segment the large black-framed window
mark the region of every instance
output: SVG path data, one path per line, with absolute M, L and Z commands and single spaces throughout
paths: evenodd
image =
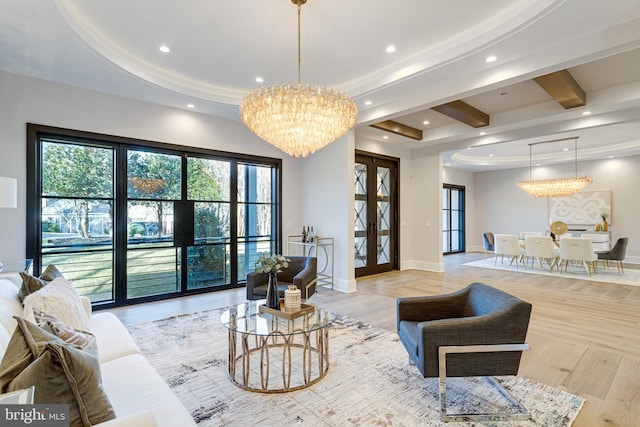
M 443 216 L 443 254 L 461 253 L 465 251 L 465 187 L 451 184 L 444 184 L 442 192 L 443 206 L 442 214 Z
M 281 159 L 239 154 L 32 124 L 27 124 L 27 257 L 34 259 L 34 272 L 38 275 L 47 264 L 54 264 L 72 282 L 80 294 L 89 296 L 95 306 L 109 307 L 242 286 L 261 251 L 282 252 L 281 202 Z

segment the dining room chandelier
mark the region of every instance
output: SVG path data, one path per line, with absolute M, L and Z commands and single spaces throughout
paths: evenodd
M 301 60 L 300 25 L 301 6 L 308 0 L 290 0 L 298 7 L 298 84 L 285 84 L 262 87 L 252 91 L 243 98 L 240 105 L 240 118 L 249 129 L 264 140 L 290 155 L 297 157 L 305 157 L 346 134 L 356 124 L 358 113 L 355 102 L 342 92 L 322 86 L 302 85 L 300 77 Z
M 588 176 L 577 177 L 577 141 L 578 137 L 573 137 L 533 143 L 529 144 L 529 154 L 530 160 L 529 168 L 530 172 L 529 181 L 519 181 L 517 184 L 520 188 L 532 196 L 537 198 L 564 197 L 570 196 L 582 190 L 592 183 L 592 178 Z M 539 180 L 532 180 L 532 146 L 540 144 L 564 141 L 574 139 L 574 154 L 575 178 L 563 178 Z

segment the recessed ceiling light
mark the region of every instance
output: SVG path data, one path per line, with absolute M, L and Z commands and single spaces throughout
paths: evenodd
M 609 159 L 611 159 L 615 157 L 616 156 L 608 156 Z
M 497 57 L 493 55 L 488 56 L 485 60 L 488 64 L 489 63 L 493 62 L 497 60 Z
M 470 150 L 473 148 L 471 147 L 467 147 L 466 150 Z
M 170 48 L 169 47 L 165 45 L 161 45 L 159 48 L 160 51 L 164 53 L 168 53 L 170 52 Z
M 495 155 L 493 154 L 489 154 L 489 157 L 493 157 Z
M 372 105 L 372 101 L 368 100 L 363 103 L 366 105 Z
M 388 47 L 387 45 L 386 51 L 387 53 L 391 53 L 395 52 L 396 48 L 394 47 L 396 46 L 390 45 Z
M 542 165 L 539 163 L 536 164 L 537 168 L 538 167 Z
M 385 140 L 389 138 L 389 136 L 388 135 L 384 135 L 383 138 L 384 140 L 385 138 Z
M 478 134 L 481 136 L 487 135 L 486 134 L 486 132 L 483 131 Z
M 570 149 L 567 148 L 563 148 L 563 151 L 567 151 Z
M 449 163 L 445 163 L 444 166 L 451 166 L 451 164 Z
M 187 104 L 187 107 L 191 109 L 195 108 L 195 105 L 190 103 L 191 104 Z
M 265 80 L 261 77 L 259 76 L 257 77 L 256 77 L 255 81 L 259 83 L 261 83 Z
M 587 115 L 589 115 L 592 113 L 589 111 L 585 111 L 581 114 L 585 116 Z
M 428 120 L 424 120 L 426 121 L 423 121 L 423 125 L 428 125 L 430 122 Z

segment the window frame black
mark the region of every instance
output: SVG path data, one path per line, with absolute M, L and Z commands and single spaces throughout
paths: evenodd
M 232 162 L 230 174 L 230 189 L 231 265 L 231 276 L 229 285 L 212 288 L 202 288 L 187 290 L 184 284 L 180 292 L 127 299 L 125 278 L 115 272 L 123 271 L 125 251 L 115 249 L 122 246 L 126 247 L 126 224 L 117 221 L 114 228 L 114 277 L 115 298 L 111 301 L 100 303 L 94 303 L 94 308 L 109 308 L 220 290 L 245 286 L 245 281 L 238 281 L 237 226 L 237 208 L 239 203 L 235 191 L 237 187 L 237 167 L 232 167 L 241 163 L 268 166 L 272 168 L 272 204 L 276 210 L 272 214 L 272 228 L 275 241 L 275 253 L 282 253 L 282 159 L 216 150 L 177 144 L 56 127 L 31 123 L 26 123 L 27 145 L 26 216 L 26 257 L 33 260 L 33 273 L 38 276 L 41 271 L 42 242 L 40 210 L 42 197 L 40 140 L 44 138 L 52 138 L 105 147 L 113 148 L 115 153 L 115 168 L 114 211 L 118 211 L 127 203 L 126 192 L 126 181 L 117 177 L 126 175 L 126 152 L 130 149 L 148 150 L 160 153 L 180 154 L 185 165 L 188 155 Z M 186 183 L 187 167 L 182 167 L 182 180 Z M 183 203 L 186 199 L 186 184 L 183 188 Z

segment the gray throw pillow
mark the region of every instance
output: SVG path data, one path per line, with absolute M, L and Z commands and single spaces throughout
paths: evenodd
M 3 381 L 2 392 L 9 392 L 35 386 L 35 394 L 34 403 L 39 404 L 68 404 L 70 409 L 70 426 L 89 426 L 115 418 L 115 413 L 102 386 L 98 358 L 90 352 L 67 343 L 43 329 L 21 318 L 16 318 L 18 325 L 0 365 L 0 377 Z M 7 382 L 8 377 L 16 375 Z
M 43 288 L 47 284 L 57 278 L 64 277 L 60 271 L 51 263 L 42 273 L 39 278 L 25 272 L 19 272 L 22 279 L 22 285 L 18 293 L 21 303 L 29 295 L 34 293 Z

